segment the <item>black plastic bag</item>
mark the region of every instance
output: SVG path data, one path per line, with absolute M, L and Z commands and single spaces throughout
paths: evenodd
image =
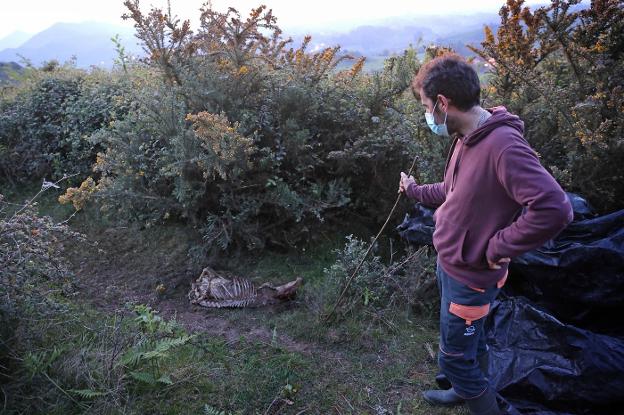
M 432 238 L 435 227 L 433 216 L 434 209 L 429 208 L 417 203 L 412 208 L 409 213 L 406 214 L 402 223 L 396 228 L 400 236 L 412 244 L 419 245 L 432 245 Z
M 584 198 L 577 194 L 566 192 L 566 194 L 572 206 L 574 214 L 574 221 L 589 219 L 595 217 L 596 215 L 592 207 Z
M 549 241 L 541 248 L 533 250 L 513 259 L 510 265 L 510 288 L 515 293 L 521 294 L 539 302 L 561 318 L 584 327 L 620 335 L 624 335 L 624 254 L 624 210 L 607 215 L 573 222 L 554 240 Z
M 612 415 L 624 413 L 624 340 L 595 333 L 564 324 L 543 310 L 535 307 L 524 297 L 514 297 L 495 302 L 486 324 L 486 329 L 490 351 L 490 380 L 502 396 L 523 414 L 573 414 Z

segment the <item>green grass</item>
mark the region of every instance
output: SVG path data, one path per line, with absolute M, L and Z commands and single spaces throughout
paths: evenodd
M 435 344 L 436 333 L 429 324 L 403 323 L 392 334 L 379 327 L 371 327 L 352 321 L 344 324 L 354 337 L 344 339 L 338 344 L 318 340 L 312 353 L 301 353 L 290 350 L 278 341 L 265 342 L 242 338 L 233 343 L 201 333 L 190 343 L 178 349 L 171 357 L 161 362 L 161 371 L 170 374 L 174 385 L 152 387 L 126 386 L 125 390 L 113 392 L 103 388 L 95 389 L 108 395 L 92 399 L 82 399 L 71 394 L 80 406 L 59 392 L 85 388 L 84 380 L 88 378 L 103 379 L 109 374 L 95 362 L 85 363 L 74 358 L 81 355 L 88 360 L 97 356 L 110 358 L 117 340 L 131 337 L 138 327 L 127 319 L 117 334 L 113 333 L 114 318 L 83 307 L 76 307 L 67 313 L 70 318 L 57 322 L 55 331 L 45 333 L 40 346 L 48 350 L 60 347 L 63 353 L 48 368 L 34 375 L 31 381 L 40 397 L 36 407 L 48 409 L 29 413 L 118 413 L 141 414 L 200 414 L 205 405 L 231 413 L 262 414 L 277 397 L 289 398 L 292 403 L 279 413 L 294 414 L 307 408 L 307 413 L 399 413 L 424 414 L 451 414 L 460 412 L 448 410 L 438 410 L 422 403 L 418 392 L 430 385 L 435 365 L 424 348 L 425 343 Z M 112 407 L 107 398 L 121 401 Z M 58 386 L 53 389 L 45 374 Z
M 6 414 L 28 413 L 203 414 L 205 407 L 234 414 L 263 414 L 272 403 L 280 398 L 288 399 L 292 404 L 284 406 L 279 414 L 397 414 L 464 414 L 464 409 L 441 409 L 431 407 L 420 399 L 422 390 L 432 387 L 437 368 L 427 349 L 437 350 L 437 318 L 435 313 L 416 313 L 409 307 L 381 312 L 363 309 L 329 325 L 319 319 L 314 298 L 325 278 L 324 270 L 336 261 L 335 249 L 343 248 L 345 241 L 343 233 L 322 234 L 309 244 L 287 253 L 264 252 L 260 255 L 246 255 L 220 259 L 220 264 L 234 273 L 262 282 L 284 283 L 299 275 L 305 280 L 296 300 L 280 306 L 252 309 L 216 309 L 197 313 L 226 321 L 228 327 L 239 329 L 242 336 L 234 340 L 198 330 L 194 339 L 158 363 L 160 372 L 170 374 L 173 385 L 138 385 L 125 380 L 118 385 L 105 362 L 113 361 L 124 343 L 136 338 L 139 328 L 126 314 L 122 325 L 117 324 L 121 314 L 99 309 L 78 295 L 66 301 L 69 307 L 52 320 L 42 320 L 27 327 L 35 334 L 30 350 L 49 354 L 56 349 L 63 351 L 49 367 L 36 373 L 29 382 L 23 367 L 17 369 L 18 381 L 3 388 L 33 400 L 29 408 L 22 400 L 19 411 L 7 408 Z M 133 260 L 146 262 L 171 250 L 189 231 L 172 227 L 156 227 L 139 231 L 129 230 L 124 237 L 151 241 Z M 76 230 L 102 236 L 108 224 L 100 219 L 93 209 L 76 215 L 70 222 Z M 48 192 L 42 196 L 39 205 L 40 211 L 63 221 L 71 214 L 72 208 L 56 204 L 57 193 Z M 95 389 L 107 395 L 85 399 L 66 391 L 86 388 L 90 385 L 101 385 Z M 24 199 L 38 189 L 34 186 L 6 195 L 14 200 Z M 141 268 L 125 267 L 121 262 L 119 273 Z M 254 330 L 272 335 L 255 337 Z M 128 279 L 146 276 L 127 275 Z M 184 295 L 182 290 L 171 295 Z

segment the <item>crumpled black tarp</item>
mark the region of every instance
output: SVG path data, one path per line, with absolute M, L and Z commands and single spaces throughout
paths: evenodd
M 597 216 L 594 211 L 592 206 L 583 198 L 579 195 L 571 192 L 566 192 L 567 197 L 571 203 L 574 213 L 574 221 L 578 221 L 588 219 Z
M 513 278 L 508 289 L 528 297 L 566 321 L 587 329 L 614 335 L 624 335 L 624 210 L 606 215 L 572 222 L 555 240 L 549 241 L 541 248 L 528 252 L 514 259 L 510 265 L 510 274 Z
M 489 374 L 491 381 L 502 396 L 523 413 L 544 415 L 549 413 L 600 414 L 624 414 L 624 339 L 598 334 L 563 323 L 548 313 L 533 306 L 526 298 L 518 296 L 496 301 L 486 323 L 491 357 Z
M 586 201 L 576 194 L 567 193 L 574 210 L 574 221 L 554 239 L 540 248 L 513 259 L 510 265 L 510 276 L 501 297 L 506 298 L 496 303 L 488 319 L 488 342 L 492 347 L 491 371 L 494 383 L 503 397 L 508 400 L 522 413 L 537 415 L 593 414 L 600 415 L 624 414 L 624 210 L 603 216 L 597 216 Z M 416 245 L 430 245 L 434 227 L 433 210 L 417 204 L 397 229 L 402 237 Z

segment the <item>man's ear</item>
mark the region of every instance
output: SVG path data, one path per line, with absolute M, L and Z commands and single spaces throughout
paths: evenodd
M 450 100 L 442 94 L 438 94 L 437 96 L 438 102 L 438 109 L 439 107 L 442 112 L 448 112 L 448 109 Z

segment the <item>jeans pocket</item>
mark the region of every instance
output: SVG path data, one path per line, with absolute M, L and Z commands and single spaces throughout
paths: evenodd
M 444 322 L 444 328 L 442 332 L 440 348 L 443 353 L 448 357 L 463 356 L 467 358 L 476 356 L 479 338 L 483 324 L 483 319 L 467 321 L 464 317 L 460 317 L 453 313 L 449 309 Z

